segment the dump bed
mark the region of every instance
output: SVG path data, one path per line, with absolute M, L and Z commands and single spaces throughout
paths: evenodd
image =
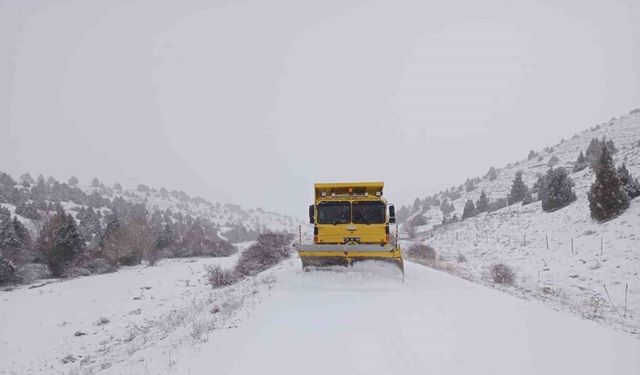
M 315 191 L 315 197 L 316 201 L 324 196 L 329 197 L 333 196 L 362 195 L 382 196 L 384 184 L 383 182 L 353 182 L 351 183 L 317 183 L 314 185 Z

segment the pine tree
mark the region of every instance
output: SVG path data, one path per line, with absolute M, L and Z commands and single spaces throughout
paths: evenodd
M 497 172 L 495 168 L 493 167 L 491 167 L 487 173 L 486 177 L 491 181 L 495 180 L 497 177 Z
M 555 155 L 552 155 L 549 160 L 547 164 L 547 166 L 552 167 L 559 163 L 559 158 Z
M 607 147 L 603 146 L 600 158 L 594 166 L 596 176 L 588 194 L 589 205 L 591 213 L 591 217 L 597 220 L 602 221 L 610 219 L 622 213 L 629 205 L 629 198 L 617 173 Z
M 603 145 L 607 145 L 606 146 L 610 154 L 611 155 L 616 154 L 618 150 L 614 143 L 612 139 L 607 140 L 603 138 Z
M 58 277 L 62 276 L 67 267 L 70 263 L 82 250 L 84 243 L 76 227 L 75 221 L 71 215 L 66 215 L 62 212 L 58 212 L 45 224 L 38 242 L 38 246 L 47 261 L 50 270 L 53 276 Z
M 578 172 L 585 169 L 588 165 L 587 161 L 582 151 L 580 151 L 580 153 L 574 165 L 573 172 Z
M 630 199 L 634 199 L 636 197 L 640 196 L 640 184 L 637 179 L 634 179 L 630 174 L 624 163 L 618 168 L 617 173 L 623 187 Z
M 11 218 L 11 214 L 9 210 L 5 207 L 1 205 L 0 206 L 0 222 L 6 219 L 10 219 Z
M 585 155 L 587 160 L 591 163 L 599 159 L 600 157 L 601 152 L 602 148 L 602 144 L 598 138 L 592 138 L 592 139 L 589 145 L 586 150 Z
M 100 220 L 93 208 L 89 207 L 88 209 L 82 209 L 78 215 L 79 222 L 78 229 L 81 235 L 86 242 L 92 241 L 95 236 L 101 233 L 102 229 Z
M 440 208 L 444 216 L 446 216 L 450 213 L 454 211 L 455 211 L 455 206 L 451 203 L 447 202 L 449 201 L 445 199 L 446 200 L 443 200 L 440 206 Z
M 488 211 L 489 205 L 489 201 L 487 196 L 484 190 L 482 190 L 479 198 L 476 204 L 476 209 L 479 213 Z
M 117 232 L 119 231 L 121 226 L 121 222 L 117 215 L 111 214 L 107 219 L 107 223 L 104 229 L 100 234 L 98 239 L 98 243 L 99 247 L 103 249 L 107 245 L 107 241 Z
M 544 211 L 549 212 L 560 209 L 568 205 L 577 199 L 577 198 L 573 189 L 574 184 L 564 168 L 558 168 L 556 169 L 550 168 L 545 176 L 543 180 L 543 185 L 540 189 L 539 196 Z
M 20 180 L 23 182 L 26 182 L 30 184 L 34 184 L 35 182 L 34 180 L 29 173 L 26 173 L 20 176 Z
M 34 201 L 42 201 L 46 199 L 47 191 L 47 187 L 45 183 L 44 177 L 40 174 L 37 179 L 37 181 L 36 185 L 31 188 L 31 199 Z
M 162 231 L 163 230 L 164 222 L 162 215 L 162 213 L 158 210 L 154 210 L 152 214 L 149 222 L 154 238 L 157 238 Z
M 0 172 L 0 202 L 13 202 L 12 196 L 14 192 L 16 183 L 9 175 L 3 172 Z
M 22 249 L 26 249 L 31 247 L 32 243 L 32 239 L 30 234 L 27 228 L 19 221 L 17 217 L 14 217 L 12 223 L 15 232 L 19 242 L 19 247 Z
M 20 247 L 21 243 L 12 221 L 11 218 L 6 218 L 0 222 L 0 250 L 16 249 Z
M 528 190 L 524 198 L 523 197 L 522 205 L 527 205 L 533 202 L 534 201 L 533 196 L 530 190 Z
M 528 188 L 523 180 L 523 171 L 517 171 L 514 178 L 510 194 L 509 195 L 509 204 L 514 204 L 512 203 L 520 202 L 524 200 L 528 193 Z
M 69 186 L 73 186 L 74 187 L 78 185 L 79 181 L 77 177 L 73 176 L 70 179 L 69 177 L 68 184 Z
M 472 200 L 470 198 L 465 204 L 462 215 L 462 220 L 472 217 L 476 214 L 476 208 Z
M 618 151 L 612 139 L 607 140 L 607 139 L 603 137 L 602 140 L 595 138 L 593 139 L 587 149 L 585 154 L 591 168 L 595 170 L 600 160 L 603 148 L 606 147 L 608 150 L 610 156 Z
M 542 199 L 541 198 L 541 192 L 545 185 L 545 175 L 539 175 L 537 179 L 532 188 L 532 192 L 538 195 L 538 200 Z
M 34 204 L 27 202 L 23 200 L 16 206 L 15 213 L 24 217 L 34 220 L 39 220 L 42 218 L 41 217 L 36 208 Z
M 466 192 L 470 192 L 474 190 L 476 187 L 473 180 L 468 179 L 465 184 L 465 188 Z
M 421 205 L 421 202 L 419 198 L 415 198 L 414 202 L 413 203 L 413 211 L 415 212 L 419 210 Z

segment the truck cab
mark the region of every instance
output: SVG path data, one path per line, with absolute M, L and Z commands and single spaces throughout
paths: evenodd
M 315 203 L 309 207 L 309 222 L 314 225 L 314 244 L 386 244 L 390 241 L 389 224 L 395 222 L 394 209 L 383 197 L 383 182 L 369 182 L 367 183 L 327 183 L 315 184 Z

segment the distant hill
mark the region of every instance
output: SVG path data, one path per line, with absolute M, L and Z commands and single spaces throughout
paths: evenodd
M 171 191 L 140 185 L 135 189 L 125 189 L 117 183 L 109 187 L 95 178 L 88 184 L 81 184 L 75 176 L 64 182 L 42 176 L 34 178 L 27 172 L 17 179 L 0 171 L 0 284 L 27 282 L 42 278 L 78 276 L 115 271 L 119 266 L 146 263 L 153 265 L 161 258 L 207 256 L 219 257 L 230 256 L 238 250 L 232 243 L 255 240 L 260 234 L 267 232 L 282 232 L 295 233 L 298 222 L 290 217 L 258 209 L 247 210 L 232 204 L 212 203 L 200 197 L 192 197 L 181 191 Z
M 292 217 L 260 209 L 247 209 L 235 204 L 212 202 L 200 197 L 192 197 L 182 191 L 152 188 L 141 184 L 135 189 L 126 189 L 117 183 L 107 186 L 96 178 L 85 185 L 72 176 L 68 181 L 60 182 L 51 177 L 47 178 L 40 176 L 35 178 L 27 173 L 17 178 L 0 171 L 0 204 L 8 208 L 12 214 L 18 213 L 20 220 L 28 224 L 53 204 L 59 203 L 68 211 L 77 214 L 80 210 L 90 207 L 100 213 L 102 224 L 106 224 L 104 220 L 113 210 L 114 202 L 123 201 L 131 205 L 140 204 L 145 206 L 151 216 L 155 211 L 168 215 L 176 221 L 198 218 L 216 231 L 220 237 L 236 242 L 254 239 L 258 233 L 269 231 L 297 231 L 298 221 Z

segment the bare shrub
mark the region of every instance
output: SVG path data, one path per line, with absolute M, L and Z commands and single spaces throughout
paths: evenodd
M 203 244 L 202 255 L 206 256 L 219 257 L 225 257 L 230 256 L 237 252 L 237 248 L 228 242 L 223 240 L 214 240 L 204 239 Z
M 109 263 L 124 265 L 139 265 L 144 256 L 152 266 L 158 259 L 159 255 L 154 249 L 153 236 L 146 217 L 142 216 L 131 219 L 127 221 L 115 218 L 109 223 L 105 231 L 106 232 L 102 241 L 102 255 Z
M 458 267 L 454 264 L 449 262 L 444 262 L 446 263 L 439 263 L 435 268 L 454 275 L 459 275 L 459 271 Z
M 465 255 L 461 253 L 458 253 L 458 255 L 456 257 L 457 262 L 459 263 L 463 263 L 467 261 L 467 259 Z
M 598 296 L 592 296 L 584 301 L 584 316 L 589 319 L 603 319 L 603 312 L 606 301 L 602 297 Z
M 421 262 L 426 262 L 430 263 L 435 262 L 437 254 L 435 250 L 428 245 L 420 244 L 414 244 L 408 248 L 407 252 L 407 256 L 412 259 Z
M 105 317 L 100 317 L 95 323 L 96 326 L 100 326 L 105 325 L 110 323 L 110 320 Z
M 489 269 L 489 273 L 492 281 L 497 284 L 512 285 L 514 284 L 516 275 L 512 268 L 506 264 L 500 263 L 496 263 L 491 265 Z
M 213 266 L 206 266 L 207 279 L 213 288 L 219 288 L 231 285 L 235 283 L 239 279 L 234 271 L 230 269 L 225 269 L 218 265 Z
M 209 331 L 214 330 L 215 326 L 212 321 L 204 320 L 197 320 L 192 323 L 191 329 L 191 335 L 193 339 L 202 342 L 208 342 L 208 337 Z
M 85 266 L 87 268 L 94 274 L 102 274 L 114 272 L 117 270 L 117 266 L 114 265 L 101 258 L 95 258 L 88 261 Z
M 254 275 L 275 265 L 289 256 L 292 252 L 291 243 L 293 239 L 292 235 L 285 233 L 266 233 L 259 236 L 256 242 L 243 252 L 238 261 L 235 271 L 239 276 L 249 276 Z

